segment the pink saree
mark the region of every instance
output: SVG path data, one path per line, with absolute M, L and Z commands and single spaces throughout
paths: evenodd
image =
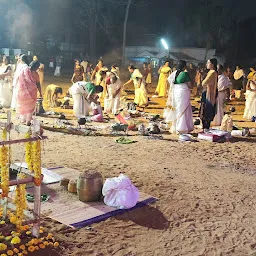
M 37 99 L 37 87 L 36 83 L 38 82 L 36 77 L 30 69 L 29 67 L 24 67 L 21 71 L 18 81 L 17 105 L 16 110 L 17 114 L 22 115 L 26 115 L 30 114 L 32 115 L 35 109 L 35 107 Z

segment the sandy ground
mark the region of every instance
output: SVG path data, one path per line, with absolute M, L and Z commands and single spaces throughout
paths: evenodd
M 44 167 L 59 166 L 65 166 L 83 171 L 93 169 L 100 171 L 105 178 L 117 176 L 121 173 L 127 174 L 139 190 L 159 198 L 156 203 L 109 219 L 91 226 L 91 229 L 85 228 L 74 230 L 45 218 L 43 223 L 54 233 L 61 244 L 61 249 L 58 253 L 65 256 L 70 255 L 103 255 L 129 256 L 138 255 L 146 256 L 157 255 L 162 256 L 175 255 L 194 256 L 229 255 L 256 255 L 256 199 L 255 195 L 256 171 L 256 137 L 236 138 L 232 142 L 218 143 L 205 142 L 183 143 L 178 142 L 176 136 L 170 135 L 164 135 L 164 140 L 149 140 L 140 136 L 128 137 L 137 141 L 135 144 L 123 145 L 117 144 L 114 137 L 85 137 L 45 131 L 49 139 L 44 143 L 43 158 Z M 256 125 L 251 123 L 244 123 L 241 116 L 244 103 L 237 102 L 238 110 L 234 118 L 240 126 Z M 157 100 L 150 104 L 151 111 L 157 113 L 162 111 L 163 104 Z M 20 160 L 24 148 L 15 146 L 13 150 L 13 159 Z M 65 87 L 69 83 L 61 81 Z

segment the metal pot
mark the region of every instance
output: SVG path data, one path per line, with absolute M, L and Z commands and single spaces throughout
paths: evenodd
M 85 172 L 80 174 L 77 183 L 77 192 L 79 200 L 83 202 L 87 202 L 96 201 L 100 199 L 102 192 L 103 183 L 103 179 L 101 173 L 94 171 L 87 171 Z

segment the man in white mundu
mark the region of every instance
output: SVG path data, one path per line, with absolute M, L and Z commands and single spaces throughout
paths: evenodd
M 224 109 L 225 105 L 228 95 L 228 89 L 230 88 L 232 84 L 228 77 L 222 72 L 224 72 L 224 68 L 222 65 L 218 65 L 218 84 L 217 88 L 218 88 L 217 107 L 217 112 L 212 123 L 212 124 L 216 126 L 220 126 L 224 115 Z
M 96 86 L 92 83 L 83 81 L 78 81 L 80 82 L 75 83 L 69 88 L 69 92 L 72 96 L 74 103 L 73 109 L 74 113 L 75 116 L 79 118 L 80 117 L 88 116 L 91 108 L 91 102 L 93 102 L 97 104 L 97 99 L 95 96 L 99 93 L 103 91 L 103 87 L 101 86 Z

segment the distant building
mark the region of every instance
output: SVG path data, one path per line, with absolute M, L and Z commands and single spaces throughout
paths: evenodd
M 125 49 L 125 58 L 126 64 L 133 63 L 139 65 L 145 62 L 150 62 L 153 68 L 155 68 L 161 65 L 164 60 L 169 59 L 173 63 L 171 64 L 176 64 L 180 59 L 184 60 L 188 63 L 192 63 L 196 65 L 200 63 L 204 63 L 206 59 L 214 57 L 216 53 L 216 49 L 210 49 L 206 52 L 206 48 L 171 48 L 169 51 L 165 50 L 161 47 L 136 46 L 135 46 L 127 46 Z

